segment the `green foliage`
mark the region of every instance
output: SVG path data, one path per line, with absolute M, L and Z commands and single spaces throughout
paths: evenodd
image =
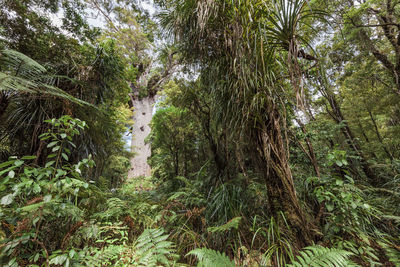
M 155 176 L 163 180 L 170 180 L 174 177 L 179 176 L 186 176 L 193 172 L 192 165 L 195 163 L 189 160 L 189 156 L 197 150 L 196 143 L 198 138 L 195 121 L 191 119 L 191 115 L 187 110 L 178 108 L 172 106 L 160 109 L 159 109 L 153 117 L 151 125 L 152 132 L 148 139 L 152 149 L 152 156 L 149 161 L 154 171 Z
M 13 50 L 2 50 L 0 53 L 0 75 L 0 91 L 5 91 L 11 94 L 18 92 L 34 94 L 41 94 L 66 100 L 81 105 L 85 104 L 94 107 L 86 102 L 72 96 L 60 89 L 52 85 L 51 83 L 56 77 L 48 74 L 46 68 L 23 54 Z M 1 110 L 0 116 L 6 110 Z
M 399 265 L 400 193 L 400 108 L 399 104 L 400 82 L 400 10 L 398 1 L 314 0 L 234 0 L 230 1 L 164 0 L 155 1 L 163 29 L 157 29 L 151 15 L 140 1 L 72 0 L 32 0 L 0 1 L 0 218 L 0 266 L 180 266 L 253 266 L 359 266 Z M 131 123 L 132 105 L 143 97 L 152 97 L 163 88 L 151 126 L 152 131 L 147 140 L 153 150 L 149 161 L 153 176 L 126 180 L 131 154 L 125 151 L 121 137 Z M 101 16 L 105 23 L 102 30 L 89 26 L 88 12 Z M 159 40 L 161 32 L 168 34 L 167 40 Z
M 88 266 L 102 265 L 103 264 L 107 266 L 151 266 L 174 266 L 178 256 L 174 253 L 175 249 L 171 241 L 167 241 L 168 235 L 164 234 L 164 229 L 146 229 L 136 240 L 133 246 L 131 247 L 124 243 L 123 245 L 111 244 L 100 250 L 94 249 L 95 253 L 92 252 L 86 259 Z
M 348 259 L 353 253 L 343 250 L 331 248 L 327 248 L 320 246 L 311 246 L 303 249 L 296 258 L 297 260 L 291 264 L 287 265 L 289 267 L 304 267 L 308 266 L 313 267 L 339 267 L 356 266 L 360 266 L 355 264 Z
M 13 157 L 8 161 L 2 163 L 0 174 L 3 178 L 1 184 L 1 218 L 6 236 L 2 241 L 2 262 L 15 261 L 15 255 L 20 255 L 16 262 L 49 262 L 49 250 L 63 247 L 68 239 L 62 239 L 62 235 L 67 235 L 72 225 L 78 228 L 84 216 L 84 205 L 80 204 L 82 200 L 89 197 L 90 192 L 89 185 L 81 175 L 84 170 L 93 166 L 93 161 L 89 158 L 74 164 L 68 163 L 68 158 L 75 145 L 71 140 L 85 128 L 86 124 L 78 119 L 74 119 L 68 116 L 46 121 L 54 128 L 40 136 L 41 140 L 47 143 L 47 148 L 51 150 L 44 167 L 39 167 L 31 162 L 36 156 Z
M 136 264 L 139 266 L 158 266 L 158 264 L 162 264 L 165 266 L 170 266 L 178 256 L 174 254 L 174 248 L 172 242 L 167 241 L 168 235 L 164 234 L 164 229 L 146 229 L 137 239 L 133 249 L 135 254 L 138 259 Z
M 2 78 L 0 84 L 0 148 L 8 148 L 1 160 L 6 160 L 8 155 L 37 154 L 36 162 L 42 166 L 47 156 L 47 151 L 40 143 L 38 136 L 48 130 L 43 122 L 48 119 L 60 117 L 67 114 L 85 121 L 90 127 L 81 135 L 73 140 L 77 147 L 69 157 L 71 162 L 75 163 L 91 154 L 98 167 L 97 171 L 91 173 L 93 180 L 97 179 L 106 169 L 108 158 L 113 155 L 125 156 L 121 138 L 128 122 L 128 94 L 130 89 L 125 79 L 128 66 L 123 56 L 116 47 L 114 41 L 107 40 L 97 41 L 98 29 L 92 28 L 86 23 L 87 2 L 79 0 L 69 1 L 45 1 L 29 0 L 17 3 L 5 2 L 0 15 L 0 21 L 8 28 L 1 32 L 6 41 L 0 57 L 1 62 L 0 71 Z M 62 27 L 54 26 L 50 15 L 61 16 Z M 24 23 L 29 21 L 29 26 Z M 8 14 L 14 14 L 11 18 Z
M 338 178 L 334 178 L 318 181 L 314 191 L 315 196 L 319 203 L 325 206 L 327 214 L 328 214 L 327 223 L 323 228 L 326 234 L 339 234 L 341 231 L 346 232 L 358 231 L 355 229 L 361 229 L 369 231 L 370 226 L 370 220 L 379 216 L 381 213 L 369 205 L 365 199 L 361 190 L 355 186 L 352 178 L 346 175 L 344 180 Z
M 224 253 L 220 253 L 220 252 L 205 248 L 201 248 L 199 249 L 195 249 L 189 252 L 186 256 L 191 255 L 195 256 L 198 260 L 199 261 L 197 265 L 199 267 L 231 267 L 235 266 L 235 263 L 228 258 Z
M 225 224 L 220 226 L 212 227 L 207 228 L 208 231 L 212 233 L 219 232 L 225 232 L 232 229 L 238 229 L 239 225 L 240 222 L 242 218 L 240 217 L 236 217 L 232 219 Z
M 126 180 L 123 178 L 127 177 L 128 171 L 130 167 L 130 161 L 128 157 L 124 155 L 111 155 L 106 162 L 106 168 L 103 172 L 103 175 L 105 180 L 108 184 L 106 185 L 104 189 L 115 188 L 119 187 Z
M 268 225 L 267 233 L 266 238 L 267 236 L 267 242 L 268 248 L 262 257 L 262 264 L 267 266 L 271 265 L 274 266 L 286 266 L 288 261 L 293 259 L 293 247 L 291 243 L 290 238 L 284 231 L 282 231 L 281 227 L 277 221 L 273 218 L 271 218 Z M 285 223 L 285 227 L 288 227 L 286 220 L 283 214 L 281 214 L 281 218 Z
M 371 245 L 371 241 L 368 240 L 368 237 L 361 233 L 359 233 L 361 241 L 352 241 L 354 240 L 346 241 L 338 241 L 335 247 L 339 249 L 345 250 L 351 252 L 355 256 L 356 256 L 369 264 L 373 266 L 375 265 L 379 265 L 379 259 L 376 254 L 378 253 Z
M 400 251 L 392 247 L 391 246 L 381 242 L 378 244 L 384 249 L 386 256 L 390 259 L 388 260 L 396 266 L 400 264 Z

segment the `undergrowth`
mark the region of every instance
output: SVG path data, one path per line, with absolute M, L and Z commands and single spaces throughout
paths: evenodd
M 324 237 L 318 243 L 300 250 L 293 246 L 288 232 L 289 226 L 283 213 L 280 219 L 269 218 L 262 208 L 253 213 L 252 203 L 258 203 L 262 207 L 265 203 L 262 194 L 264 187 L 256 182 L 244 189 L 235 188 L 241 181 L 241 177 L 219 185 L 211 190 L 206 188 L 201 176 L 194 178 L 176 177 L 180 188 L 170 191 L 167 185 L 153 177 L 141 177 L 124 182 L 120 187 L 108 190 L 100 190 L 97 183 L 86 179 L 84 175 L 94 167 L 91 158 L 83 159 L 76 164 L 69 164 L 68 157 L 74 146 L 72 139 L 87 127 L 84 122 L 66 116 L 56 120 L 46 121 L 53 127 L 40 138 L 51 152 L 44 166 L 39 166 L 34 163 L 35 156 L 11 157 L 9 161 L 0 164 L 1 189 L 1 266 L 211 266 L 364 266 L 368 264 L 372 266 L 395 266 L 399 264 L 400 256 L 398 242 L 394 234 L 399 223 L 399 218 L 374 205 L 376 198 L 360 189 L 349 175 L 345 175 L 344 179 L 332 176 L 322 179 L 309 178 L 306 182 L 309 202 L 321 207 L 319 219 L 322 226 L 320 235 Z

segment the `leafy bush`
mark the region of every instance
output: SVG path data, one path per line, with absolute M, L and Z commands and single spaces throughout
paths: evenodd
M 168 235 L 165 234 L 163 229 L 157 228 L 159 229 L 146 229 L 136 240 L 133 246 L 128 246 L 125 241 L 121 244 L 110 244 L 102 249 L 97 249 L 95 247 L 85 259 L 87 266 L 111 265 L 116 266 L 139 266 L 143 267 L 147 266 L 151 267 L 160 266 L 173 266 L 179 256 L 175 254 L 175 250 L 172 242 L 167 241 Z
M 83 200 L 90 197 L 90 190 L 89 185 L 81 175 L 84 170 L 93 166 L 93 161 L 89 158 L 72 165 L 68 162 L 71 151 L 75 146 L 71 139 L 87 126 L 83 121 L 66 116 L 47 121 L 53 128 L 40 136 L 40 140 L 47 143 L 47 148 L 51 151 L 44 166 L 38 166 L 32 162 L 36 156 L 12 157 L 7 161 L 0 164 L 0 175 L 2 179 L 0 186 L 1 221 L 3 230 L 6 236 L 1 242 L 1 262 L 8 265 L 49 262 L 51 252 L 60 249 L 65 249 L 72 234 L 80 228 L 85 215 L 85 206 L 81 204 Z

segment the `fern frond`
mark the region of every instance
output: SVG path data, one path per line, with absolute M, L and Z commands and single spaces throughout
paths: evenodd
M 217 232 L 223 232 L 233 229 L 231 228 L 238 229 L 239 224 L 242 218 L 243 217 L 236 217 L 232 219 L 225 224 L 220 226 L 212 227 L 207 228 L 208 231 L 212 233 Z
M 139 266 L 158 266 L 158 264 L 162 264 L 165 266 L 169 266 L 174 263 L 176 258 L 179 258 L 175 253 L 175 249 L 172 242 L 167 241 L 168 235 L 164 234 L 164 230 L 160 228 L 158 229 L 146 229 L 138 238 L 133 249 L 134 253 L 135 263 Z
M 396 266 L 400 266 L 400 251 L 392 246 L 390 243 L 380 242 L 377 243 L 383 248 L 383 249 L 390 262 L 394 264 Z
M 198 248 L 200 249 L 195 249 L 189 252 L 186 256 L 191 255 L 193 255 L 199 260 L 198 267 L 234 267 L 235 263 L 228 258 L 225 254 L 211 249 L 203 248 Z
M 354 263 L 348 259 L 353 253 L 347 251 L 334 248 L 328 248 L 317 245 L 316 246 L 312 246 L 304 248 L 296 258 L 298 260 L 286 266 L 290 267 L 340 267 L 359 266 Z
M 110 245 L 101 250 L 96 251 L 93 255 L 86 257 L 85 264 L 87 266 L 110 266 L 121 257 L 121 255 L 128 249 L 123 245 Z
M 13 50 L 2 50 L 0 53 L 0 91 L 10 91 L 34 94 L 33 93 L 48 95 L 68 100 L 71 102 L 76 104 L 89 106 L 96 108 L 95 106 L 72 96 L 61 89 L 51 85 L 49 82 L 54 76 L 46 75 L 47 69 L 37 62 L 23 54 Z

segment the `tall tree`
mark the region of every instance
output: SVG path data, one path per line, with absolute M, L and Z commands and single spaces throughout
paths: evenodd
M 294 244 L 301 246 L 310 243 L 313 238 L 312 227 L 298 201 L 289 164 L 286 111 L 285 98 L 288 94 L 285 90 L 286 86 L 283 79 L 278 79 L 280 65 L 276 64 L 279 60 L 277 49 L 283 47 L 288 56 L 287 60 L 292 62 L 295 57 L 307 57 L 305 52 L 301 53 L 294 42 L 301 19 L 300 15 L 305 13 L 305 1 L 296 1 L 285 3 L 285 1 L 242 1 L 222 2 L 189 0 L 191 1 L 167 1 L 168 12 L 164 14 L 163 21 L 165 28 L 175 34 L 176 40 L 188 63 L 200 66 L 200 78 L 203 87 L 209 88 L 214 113 L 228 129 L 229 134 L 238 138 L 243 135 L 252 148 L 252 163 L 258 170 L 267 187 L 270 214 L 277 219 L 282 211 L 289 223 Z M 278 13 L 288 11 L 285 21 L 276 22 L 275 18 L 280 18 Z M 298 79 L 292 68 L 287 71 L 293 74 L 293 79 Z M 285 38 L 285 30 L 289 30 L 289 39 Z M 299 85 L 298 81 L 294 80 L 294 84 Z M 301 88 L 295 88 L 299 93 Z

